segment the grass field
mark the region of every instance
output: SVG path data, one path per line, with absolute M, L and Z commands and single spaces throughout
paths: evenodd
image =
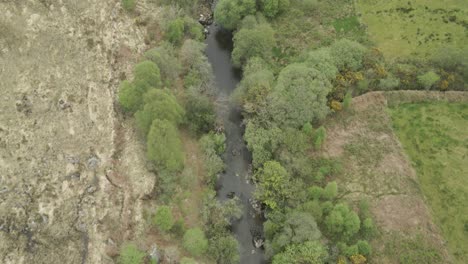
M 446 0 L 442 1 L 430 0 L 356 0 L 356 10 L 361 17 L 361 22 L 367 25 L 370 39 L 374 41 L 387 58 L 402 58 L 412 55 L 419 57 L 426 57 L 441 47 L 453 46 L 454 47 L 461 47 L 467 44 L 468 38 L 468 2 L 465 0 Z
M 419 182 L 423 193 L 430 207 L 436 222 L 441 229 L 444 237 L 448 244 L 449 250 L 455 258 L 456 263 L 468 263 L 468 214 L 468 103 L 445 103 L 434 103 L 403 104 L 390 110 L 394 128 L 406 152 L 409 156 L 417 173 Z

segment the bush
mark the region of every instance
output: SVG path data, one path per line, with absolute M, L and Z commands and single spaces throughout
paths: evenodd
M 220 0 L 216 5 L 214 13 L 215 20 L 225 28 L 229 30 L 233 30 L 237 28 L 238 25 L 245 16 L 255 14 L 256 10 L 256 0 Z
M 207 250 L 208 246 L 208 242 L 203 231 L 201 229 L 197 228 L 194 228 L 187 230 L 183 238 L 183 247 L 191 254 L 195 256 L 199 256 L 203 254 Z
M 166 120 L 175 125 L 179 124 L 183 121 L 185 116 L 185 112 L 183 108 L 179 105 L 176 98 L 167 90 L 152 89 L 144 95 L 144 101 L 145 103 L 143 109 L 136 112 L 135 116 L 137 125 L 143 135 L 147 135 L 149 131 L 150 127 L 155 119 Z
M 344 251 L 344 254 L 348 257 L 352 257 L 350 256 L 357 255 L 359 252 L 359 250 L 357 245 L 353 245 L 351 246 L 347 246 Z
M 179 44 L 182 40 L 184 36 L 184 22 L 182 18 L 177 18 L 169 22 L 166 34 L 167 34 L 167 38 L 171 43 L 175 44 Z
M 160 88 L 161 84 L 160 70 L 156 64 L 151 61 L 147 60 L 139 63 L 135 66 L 134 71 L 134 83 L 137 88 L 144 92 L 146 92 L 150 88 Z
M 272 264 L 290 264 L 292 263 L 297 264 L 301 263 L 318 264 L 325 263 L 328 256 L 327 249 L 318 241 L 310 241 L 300 244 L 293 244 L 288 246 L 285 251 L 274 256 Z
M 343 100 L 343 109 L 348 110 L 350 107 L 352 103 L 352 96 L 351 92 L 347 92 Z
M 246 64 L 250 58 L 257 57 L 266 60 L 271 58 L 272 52 L 273 47 L 275 43 L 274 34 L 274 30 L 267 23 L 257 25 L 252 28 L 243 28 L 238 31 L 234 36 L 234 48 L 232 52 L 232 59 L 233 63 L 236 67 L 240 67 Z
M 361 232 L 364 238 L 371 238 L 375 233 L 375 227 L 372 218 L 365 218 L 361 226 Z
M 177 128 L 169 121 L 156 119 L 153 122 L 147 138 L 147 155 L 149 160 L 154 162 L 156 166 L 160 169 L 166 170 L 170 172 L 176 172 L 182 170 L 184 165 L 184 158 L 181 140 L 180 140 Z
M 197 262 L 193 259 L 191 258 L 183 257 L 181 260 L 180 264 L 198 264 L 198 262 Z
M 325 222 L 328 232 L 340 238 L 345 241 L 347 241 L 353 237 L 359 231 L 360 227 L 360 220 L 356 213 L 350 210 L 347 205 L 341 204 L 337 204 L 326 218 Z
M 196 133 L 206 133 L 213 129 L 216 117 L 214 107 L 212 103 L 209 98 L 191 89 L 187 94 L 187 100 L 185 106 L 186 111 L 187 121 L 191 130 Z
M 136 0 L 122 0 L 122 7 L 127 11 L 134 11 L 134 10 L 136 6 Z
M 170 230 L 173 227 L 174 223 L 173 214 L 172 216 L 171 208 L 167 206 L 160 206 L 157 210 L 156 214 L 154 216 L 153 221 L 154 223 L 161 231 L 166 232 Z
M 142 105 L 143 98 L 142 93 L 142 91 L 138 89 L 131 83 L 127 81 L 123 81 L 120 85 L 118 97 L 119 102 L 125 111 L 132 113 L 136 112 Z
M 175 221 L 175 222 L 170 231 L 178 237 L 182 237 L 186 231 L 186 228 L 184 220 L 182 218 Z
M 436 83 L 440 80 L 440 76 L 434 72 L 432 71 L 430 71 L 426 73 L 417 77 L 419 84 L 423 86 L 424 88 L 428 90 L 429 89 Z
M 125 244 L 121 249 L 120 255 L 118 259 L 118 263 L 123 264 L 142 264 L 146 255 L 146 253 L 139 250 L 135 244 L 129 243 L 130 244 Z
M 204 41 L 204 39 L 203 26 L 197 21 L 189 17 L 184 17 L 185 29 L 185 34 L 187 35 L 191 38 L 198 41 Z

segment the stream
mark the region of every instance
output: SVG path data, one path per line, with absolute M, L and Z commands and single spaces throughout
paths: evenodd
M 256 248 L 254 244 L 254 239 L 262 237 L 263 223 L 262 218 L 252 206 L 253 192 L 255 188 L 250 180 L 251 174 L 251 155 L 247 148 L 243 138 L 244 128 L 242 125 L 242 119 L 241 110 L 229 102 L 229 97 L 236 87 L 241 78 L 241 74 L 239 70 L 234 68 L 231 62 L 232 40 L 232 33 L 226 31 L 214 24 L 209 27 L 209 33 L 206 40 L 207 47 L 206 54 L 213 68 L 215 78 L 216 86 L 218 90 L 217 101 L 217 112 L 218 116 L 223 122 L 226 139 L 226 151 L 224 155 L 225 168 L 225 172 L 220 176 L 217 187 L 217 192 L 219 200 L 225 200 L 230 198 L 234 195 L 240 199 L 243 207 L 243 217 L 239 220 L 234 222 L 232 226 L 232 231 L 239 242 L 240 250 L 240 263 L 245 264 L 255 264 L 266 263 L 263 250 L 262 248 Z

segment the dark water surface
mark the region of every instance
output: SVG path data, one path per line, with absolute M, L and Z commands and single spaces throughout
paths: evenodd
M 241 77 L 239 71 L 233 68 L 231 61 L 232 41 L 232 34 L 213 24 L 210 28 L 210 33 L 206 40 L 207 47 L 206 52 L 208 58 L 213 68 L 217 89 L 218 87 L 217 110 L 218 117 L 224 122 L 227 148 L 224 158 L 226 166 L 226 171 L 221 176 L 218 183 L 218 196 L 220 200 L 226 200 L 233 191 L 240 199 L 244 208 L 244 213 L 242 219 L 233 224 L 233 232 L 239 242 L 241 259 L 239 263 L 246 264 L 253 264 L 266 263 L 263 250 L 255 248 L 253 241 L 253 236 L 258 236 L 258 232 L 262 231 L 262 220 L 260 216 L 256 214 L 250 202 L 253 195 L 254 187 L 250 182 L 249 168 L 251 163 L 251 157 L 250 153 L 246 147 L 243 137 L 244 128 L 242 126 L 242 118 L 240 110 L 235 106 L 229 103 L 229 96 L 234 90 L 239 82 Z

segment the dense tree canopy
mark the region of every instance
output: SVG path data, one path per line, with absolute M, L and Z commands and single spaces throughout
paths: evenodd
M 145 92 L 150 88 L 161 88 L 161 82 L 160 71 L 157 65 L 151 61 L 147 60 L 137 64 L 134 69 L 134 83 L 137 88 Z
M 165 120 L 155 119 L 152 124 L 147 139 L 147 155 L 149 160 L 154 162 L 157 167 L 170 172 L 180 171 L 184 165 L 184 159 L 181 140 L 180 141 L 178 130 L 172 122 Z
M 331 89 L 330 83 L 319 71 L 304 64 L 295 63 L 289 65 L 281 71 L 275 87 L 269 97 L 269 112 L 275 122 L 280 125 L 300 128 L 306 123 L 324 118 L 328 112 L 327 101 L 327 96 Z
M 288 187 L 289 177 L 290 177 L 285 169 L 281 165 L 281 164 L 275 161 L 269 161 L 265 163 L 263 168 L 259 169 L 257 173 L 255 174 L 255 178 L 258 182 L 257 191 L 256 189 L 255 195 L 262 201 L 271 209 L 276 209 L 283 206 L 288 198 L 292 195 L 292 190 Z
M 145 136 L 148 132 L 151 125 L 155 119 L 163 120 L 167 120 L 174 124 L 179 124 L 183 121 L 185 113 L 184 109 L 179 105 L 175 97 L 167 90 L 152 89 L 144 95 L 144 107 L 135 114 L 136 120 L 137 125 Z
M 264 15 L 270 18 L 272 18 L 279 14 L 279 13 L 284 11 L 288 8 L 290 4 L 290 0 L 260 0 L 260 3 L 262 11 Z
M 214 13 L 215 20 L 219 23 L 225 28 L 231 30 L 235 29 L 241 21 L 245 16 L 255 14 L 256 10 L 256 0 L 219 0 L 216 6 Z
M 272 50 L 275 44 L 274 31 L 269 24 L 265 23 L 260 23 L 252 27 L 248 27 L 242 28 L 234 35 L 234 48 L 232 52 L 232 61 L 235 66 L 240 67 L 247 63 L 250 58 L 257 57 L 261 58 L 266 60 L 270 58 L 272 54 Z
M 318 241 L 309 241 L 299 244 L 292 244 L 287 247 L 286 250 L 274 256 L 272 264 L 320 264 L 324 263 L 328 255 L 326 248 Z

